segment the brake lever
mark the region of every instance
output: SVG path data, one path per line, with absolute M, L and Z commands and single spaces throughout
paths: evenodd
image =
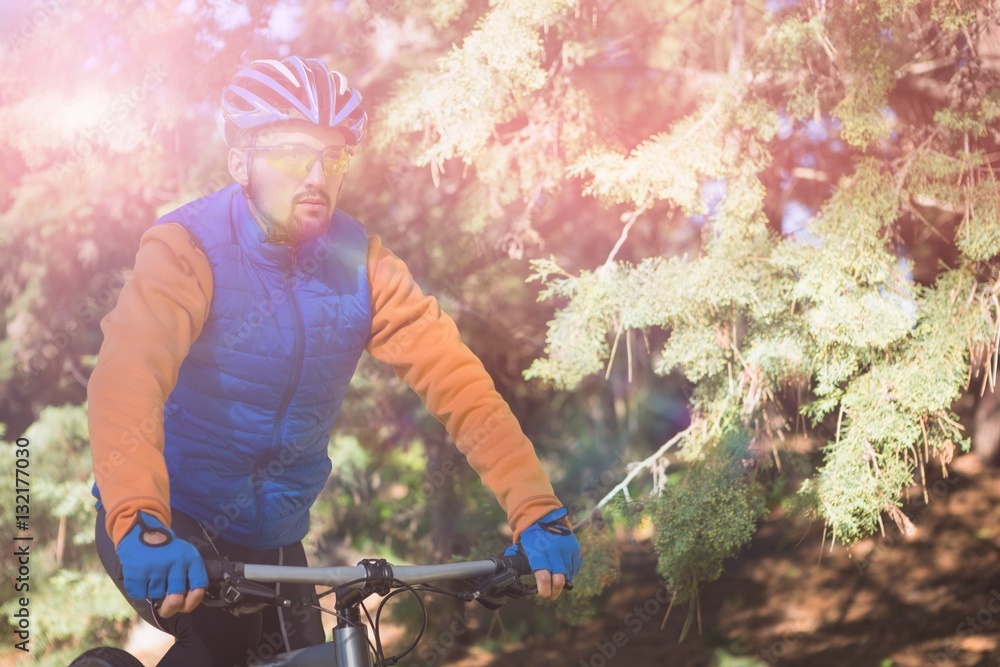
M 218 595 L 213 599 L 203 600 L 202 604 L 207 606 L 224 608 L 235 616 L 242 616 L 252 614 L 269 605 L 287 607 L 291 605 L 291 601 L 275 594 L 274 590 L 266 586 L 240 578 L 235 580 L 228 581 L 220 585 Z
M 242 574 L 242 568 L 237 567 L 237 564 L 224 559 L 206 558 L 205 563 L 211 585 L 203 605 L 224 608 L 234 615 L 239 616 L 253 613 L 268 605 L 288 606 L 290 602 L 276 594 L 274 588 L 245 579 Z
M 521 598 L 537 594 L 537 587 L 531 584 L 526 584 L 521 580 L 521 576 L 513 568 L 506 568 L 497 573 L 478 581 L 474 589 L 466 593 L 466 598 L 478 602 L 488 609 L 495 610 L 502 606 L 508 598 Z
M 520 575 L 527 576 L 533 573 L 527 557 L 520 548 L 517 553 L 491 557 L 491 560 L 500 568 L 512 569 Z M 563 590 L 571 592 L 574 588 L 573 583 L 567 580 L 564 584 Z M 555 526 L 560 530 L 564 528 L 563 526 Z M 536 588 L 531 592 L 538 592 Z

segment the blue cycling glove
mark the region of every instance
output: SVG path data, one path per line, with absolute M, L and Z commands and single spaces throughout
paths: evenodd
M 522 532 L 519 537 L 519 545 L 513 545 L 505 551 L 505 555 L 515 555 L 520 547 L 525 554 L 533 571 L 548 570 L 555 574 L 560 573 L 565 575 L 567 581 L 572 581 L 582 565 L 580 546 L 572 530 L 559 520 L 567 516 L 568 512 L 567 508 L 559 508 L 547 514 Z
M 179 538 L 156 518 L 144 512 L 139 512 L 136 523 L 120 542 L 116 551 L 122 566 L 125 589 L 128 596 L 135 600 L 160 599 L 171 593 L 182 593 L 208 586 L 208 578 L 201 556 L 193 545 Z M 152 533 L 166 535 L 167 539 L 158 545 L 148 541 Z

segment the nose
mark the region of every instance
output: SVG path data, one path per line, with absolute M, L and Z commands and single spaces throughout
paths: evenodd
M 304 183 L 320 188 L 325 186 L 327 180 L 323 163 L 323 159 L 316 157 L 309 166 Z

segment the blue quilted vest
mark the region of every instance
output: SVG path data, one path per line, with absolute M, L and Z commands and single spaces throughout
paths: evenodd
M 189 515 L 230 543 L 262 549 L 287 545 L 303 538 L 308 530 L 309 510 L 332 470 L 327 451 L 330 432 L 371 331 L 370 290 L 366 269 L 367 235 L 361 223 L 337 209 L 326 235 L 295 248 L 266 244 L 238 185 L 234 184 L 164 215 L 156 224 L 175 222 L 184 226 L 205 251 L 213 270 L 214 290 L 207 322 L 180 369 L 177 384 L 164 407 L 165 457 L 170 478 L 171 506 Z

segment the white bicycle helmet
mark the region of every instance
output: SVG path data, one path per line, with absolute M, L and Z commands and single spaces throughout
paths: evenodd
M 226 144 L 232 147 L 243 132 L 279 122 L 296 119 L 308 121 L 322 127 L 339 128 L 344 131 L 349 145 L 357 146 L 366 133 L 367 115 L 361 104 L 362 98 L 357 89 L 349 87 L 347 78 L 338 71 L 332 71 L 319 59 L 290 56 L 282 60 L 256 60 L 236 74 L 222 94 L 222 113 Z

